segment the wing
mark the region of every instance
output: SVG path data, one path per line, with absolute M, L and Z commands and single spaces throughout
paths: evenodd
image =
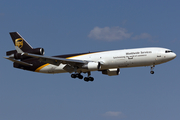
M 4 57 L 4 58 L 9 60 L 13 62 L 15 62 L 22 65 L 28 66 L 32 66 L 34 65 L 24 62 L 15 60 L 15 59 Z
M 63 64 L 68 64 L 72 66 L 81 66 L 88 63 L 89 61 L 80 60 L 70 59 L 61 58 L 55 57 L 50 57 L 39 55 L 27 53 L 23 52 L 19 47 L 15 46 L 16 49 L 18 53 L 21 53 L 21 55 L 30 56 L 28 57 L 38 58 L 39 60 L 39 61 L 52 64 L 58 66 L 62 63 Z

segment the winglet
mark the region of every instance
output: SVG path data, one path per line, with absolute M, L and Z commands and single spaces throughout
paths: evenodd
M 15 48 L 17 52 L 18 53 L 19 53 L 23 54 L 24 52 L 17 46 L 15 46 Z

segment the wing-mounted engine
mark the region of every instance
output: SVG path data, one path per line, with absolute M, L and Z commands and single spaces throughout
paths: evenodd
M 103 70 L 102 73 L 103 74 L 110 76 L 119 75 L 120 73 L 120 69 L 118 68 L 114 68 L 116 69 L 111 69 Z
M 99 70 L 100 68 L 101 67 L 99 62 L 89 62 L 81 67 L 84 69 L 87 69 L 91 71 Z

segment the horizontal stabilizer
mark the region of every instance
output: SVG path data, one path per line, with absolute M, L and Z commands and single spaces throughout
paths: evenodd
M 29 66 L 33 66 L 33 64 L 31 64 L 24 62 L 16 60 L 15 60 L 11 58 L 4 57 L 4 58 L 9 60 L 13 62 L 15 62 L 22 65 Z
M 18 53 L 17 52 L 16 50 L 10 50 L 12 51 L 7 51 L 6 54 L 8 56 L 14 54 Z

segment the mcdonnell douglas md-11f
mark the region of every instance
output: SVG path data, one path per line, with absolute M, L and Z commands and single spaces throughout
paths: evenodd
M 19 33 L 15 32 L 10 32 L 10 35 L 14 43 L 16 50 L 7 51 L 6 54 L 9 57 L 3 57 L 13 62 L 13 66 L 20 69 L 43 73 L 49 73 L 53 74 L 58 73 L 64 73 L 68 72 L 71 73 L 71 78 L 76 78 L 83 79 L 83 77 L 80 73 L 87 73 L 87 77 L 84 77 L 84 81 L 93 81 L 94 79 L 91 75 L 92 70 L 93 71 L 101 71 L 102 73 L 103 74 L 111 76 L 118 75 L 120 74 L 120 68 L 150 66 L 151 70 L 150 73 L 154 75 L 153 67 L 154 69 L 155 65 L 161 64 L 169 61 L 175 58 L 176 54 L 169 49 L 157 47 L 139 48 L 133 49 L 115 50 L 109 51 L 93 52 L 73 54 L 70 54 L 54 56 L 50 57 L 44 56 L 44 49 L 42 48 L 33 48 Z

